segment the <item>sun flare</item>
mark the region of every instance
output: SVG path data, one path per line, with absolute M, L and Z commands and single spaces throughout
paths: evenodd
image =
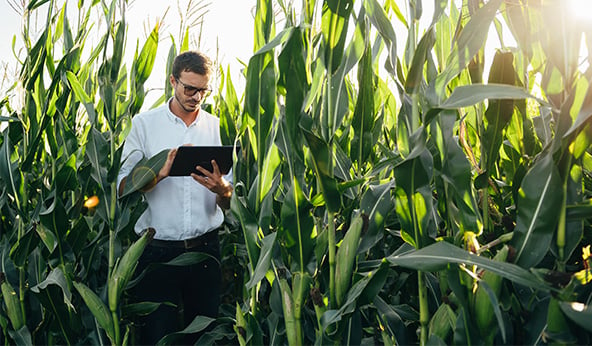
M 569 10 L 573 17 L 583 20 L 592 21 L 592 0 L 566 0 L 569 7 Z

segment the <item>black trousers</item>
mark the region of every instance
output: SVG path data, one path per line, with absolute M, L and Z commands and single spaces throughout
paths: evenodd
M 179 242 L 172 242 L 154 241 L 149 244 L 140 258 L 135 274 L 140 274 L 149 264 L 167 262 L 171 260 L 185 252 L 204 252 L 213 256 L 217 259 L 210 258 L 200 263 L 187 266 L 153 266 L 133 289 L 133 300 L 137 302 L 150 302 L 171 303 L 175 305 L 161 304 L 157 310 L 146 316 L 140 317 L 137 321 L 136 343 L 140 345 L 154 345 L 165 335 L 182 330 L 193 321 L 196 316 L 201 315 L 216 318 L 220 301 L 221 279 L 220 263 L 220 247 L 218 235 L 218 231 L 214 230 L 198 238 L 196 242 L 187 245 L 195 246 L 188 249 L 179 246 Z M 179 342 L 193 344 L 200 335 L 188 335 L 184 340 Z

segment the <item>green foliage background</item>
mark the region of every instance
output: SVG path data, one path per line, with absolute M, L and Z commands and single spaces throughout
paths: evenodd
M 235 192 L 222 234 L 226 291 L 218 320 L 199 316 L 185 330 L 165 336 L 160 343 L 173 345 L 181 335 L 211 327 L 199 343 L 282 344 L 472 344 L 591 343 L 592 325 L 590 253 L 591 169 L 592 68 L 582 69 L 580 44 L 592 47 L 591 24 L 573 19 L 559 0 L 464 0 L 459 8 L 453 1 L 435 0 L 431 24 L 421 33 L 422 1 L 333 0 L 303 1 L 299 9 L 291 2 L 256 1 L 253 55 L 245 66 L 245 94 L 237 94 L 229 71 L 221 68 L 222 86 L 208 107 L 221 118 L 223 142 L 242 145 L 233 169 Z M 136 239 L 131 228 L 144 207 L 141 194 L 132 192 L 118 199 L 115 186 L 122 146 L 132 117 L 141 109 L 159 43 L 160 23 L 137 49 L 132 62 L 122 61 L 126 42 L 126 1 L 99 1 L 58 4 L 53 1 L 29 1 L 27 17 L 40 8 L 49 8 L 45 29 L 35 41 L 24 32 L 26 54 L 17 85 L 23 89 L 23 106 L 16 108 L 8 95 L 2 101 L 2 134 L 0 138 L 0 230 L 2 298 L 0 321 L 4 344 L 134 344 L 133 316 L 155 310 L 155 303 L 127 304 L 127 290 L 134 285 L 134 264 L 152 235 Z M 91 14 L 100 13 L 108 25 L 97 44 L 87 43 Z M 492 26 L 502 39 L 491 64 L 485 64 L 485 44 Z M 186 35 L 169 48 L 169 58 L 188 48 Z M 517 42 L 516 48 L 503 45 L 504 26 Z M 179 265 L 202 260 L 185 256 L 165 265 Z M 77 5 L 79 14 L 72 23 L 65 7 Z M 98 196 L 98 206 L 84 205 L 90 196 Z M 159 164 L 157 158 L 144 163 L 153 170 Z M 172 92 L 167 87 L 161 101 Z

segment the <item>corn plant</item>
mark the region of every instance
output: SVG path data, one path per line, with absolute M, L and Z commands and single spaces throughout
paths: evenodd
M 590 28 L 569 20 L 559 1 L 463 1 L 459 8 L 454 1 L 435 1 L 432 21 L 421 33 L 422 1 L 304 1 L 299 12 L 290 3 L 280 2 L 286 26 L 277 33 L 272 1 L 259 0 L 256 9 L 254 54 L 247 65 L 244 110 L 235 124 L 244 150 L 236 165 L 232 210 L 242 226 L 248 261 L 247 297 L 236 309 L 234 329 L 241 344 L 354 344 L 365 342 L 392 344 L 475 343 L 588 342 L 590 335 L 590 270 L 586 245 L 591 239 L 586 213 L 589 209 L 588 133 L 590 73 L 578 71 L 579 43 L 584 35 L 589 42 Z M 491 27 L 495 27 L 502 43 L 485 72 L 485 45 Z M 509 28 L 517 47 L 505 47 L 502 26 Z M 402 22 L 407 31 L 395 32 L 394 20 Z M 403 57 L 398 54 L 402 38 L 405 46 Z
M 570 19 L 562 1 L 496 0 L 433 1 L 434 10 L 426 28 L 420 24 L 426 15 L 421 1 L 334 0 L 304 1 L 298 10 L 291 2 L 256 1 L 253 55 L 245 68 L 246 92 L 237 94 L 228 70 L 211 110 L 221 117 L 223 143 L 240 142 L 242 150 L 233 169 L 235 192 L 223 242 L 230 253 L 223 258 L 241 266 L 246 276 L 216 321 L 199 317 L 179 334 L 196 332 L 213 325 L 199 342 L 214 343 L 223 339 L 242 344 L 470 344 L 591 343 L 590 273 L 590 135 L 591 69 L 583 70 L 579 57 L 581 41 L 592 47 L 590 24 Z M 142 177 L 118 200 L 115 184 L 123 142 L 132 116 L 140 110 L 145 96 L 144 84 L 151 71 L 159 35 L 159 23 L 136 54 L 128 71 L 123 58 L 126 47 L 126 1 L 79 3 L 77 22 L 71 22 L 69 2 L 30 1 L 23 10 L 25 55 L 18 84 L 10 92 L 22 91 L 22 107 L 6 98 L 1 102 L 0 173 L 0 244 L 2 248 L 0 325 L 4 344 L 133 344 L 130 321 L 135 313 L 150 313 L 154 303 L 127 304 L 126 293 L 138 257 L 152 234 L 147 233 L 136 242 L 131 228 L 144 207 L 136 188 L 142 185 Z M 32 17 L 45 10 L 39 36 L 31 36 Z M 93 14 L 101 18 L 98 42 L 91 41 Z M 160 157 L 142 160 L 142 173 L 157 168 Z M 501 43 L 492 58 L 485 52 L 485 42 L 496 39 Z M 188 30 L 182 28 L 181 50 L 188 49 Z M 169 335 L 160 342 L 173 343 L 176 335 Z M 169 87 L 157 104 L 171 95 Z M 174 43 L 168 57 L 177 53 Z M 488 37 L 493 27 L 498 37 Z
M 2 181 L 1 207 L 3 292 L 4 306 L 1 318 L 4 343 L 31 344 L 45 344 L 102 343 L 122 344 L 127 343 L 129 318 L 122 309 L 125 286 L 133 274 L 134 264 L 149 239 L 147 234 L 125 250 L 133 240 L 131 228 L 143 209 L 138 194 L 118 201 L 116 190 L 116 178 L 120 163 L 121 147 L 132 116 L 140 110 L 145 96 L 143 85 L 151 72 L 158 42 L 158 23 L 142 47 L 138 47 L 129 71 L 123 59 L 126 39 L 125 1 L 79 3 L 77 9 L 71 2 L 33 1 L 23 5 L 24 26 L 22 39 L 25 53 L 18 81 L 12 92 L 22 90 L 23 108 L 13 108 L 10 103 L 3 103 L 3 110 L 10 115 L 3 118 L 1 142 L 0 177 Z M 45 18 L 38 36 L 33 34 L 33 18 L 38 17 L 37 12 Z M 94 29 L 91 20 L 97 14 L 102 22 Z M 75 21 L 71 21 L 71 10 L 78 14 Z M 96 42 L 88 38 L 94 35 L 100 36 Z

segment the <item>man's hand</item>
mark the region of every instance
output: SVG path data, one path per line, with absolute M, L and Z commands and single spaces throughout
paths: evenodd
M 159 182 L 168 176 L 173 162 L 177 152 L 177 148 L 172 148 L 168 153 L 167 158 L 164 165 L 159 171 L 156 177 L 150 182 L 140 189 L 140 191 L 145 192 L 151 191 L 156 185 Z
M 224 179 L 215 160 L 212 160 L 213 173 L 200 166 L 195 167 L 204 176 L 193 173 L 191 174 L 192 178 L 212 192 L 217 194 L 216 201 L 219 206 L 227 210 L 230 206 L 230 201 L 233 191 L 232 185 Z
M 169 152 L 167 156 L 166 162 L 160 170 L 157 177 L 157 182 L 167 177 L 168 177 L 171 167 L 177 152 L 177 148 L 172 148 Z

